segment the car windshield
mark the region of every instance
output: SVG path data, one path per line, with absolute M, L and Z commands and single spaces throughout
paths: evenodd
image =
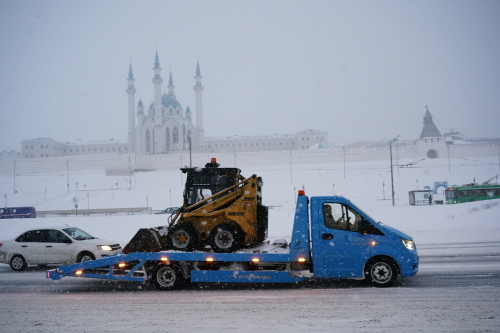
M 95 237 L 94 237 L 82 230 L 77 228 L 67 228 L 62 230 L 65 232 L 73 238 L 73 239 L 78 240 L 82 240 L 95 239 Z

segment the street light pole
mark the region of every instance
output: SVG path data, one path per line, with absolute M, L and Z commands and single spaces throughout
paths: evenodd
M 16 160 L 14 160 L 14 195 L 16 192 Z
M 344 157 L 344 179 L 345 177 L 345 147 L 342 148 L 342 149 Z
M 68 159 L 66 164 L 67 166 L 67 188 L 69 194 L 69 159 Z
M 190 162 L 190 168 L 192 168 L 192 145 L 191 138 L 192 137 L 188 136 L 189 149 L 189 153 L 190 155 L 189 154 Z
M 448 151 L 448 173 L 451 173 L 450 162 L 450 145 L 447 145 Z
M 393 176 L 393 172 L 392 155 L 392 143 L 393 143 L 398 140 L 398 139 L 400 135 L 398 135 L 390 141 L 389 140 L 390 152 L 390 160 L 391 166 L 390 164 L 391 170 L 391 177 L 392 195 L 392 205 L 395 206 L 394 197 L 394 189 Z

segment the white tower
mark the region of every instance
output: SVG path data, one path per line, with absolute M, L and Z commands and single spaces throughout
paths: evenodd
M 134 112 L 135 104 L 135 96 L 136 90 L 134 87 L 134 80 L 133 76 L 132 67 L 130 63 L 129 69 L 129 73 L 127 81 L 128 83 L 128 88 L 125 90 L 128 95 L 128 145 L 129 153 L 135 153 L 135 116 Z
M 136 130 L 135 145 L 135 153 L 138 154 L 144 154 L 144 148 L 142 147 L 142 143 L 144 139 L 141 134 L 141 129 L 144 122 L 145 115 L 144 114 L 144 108 L 143 103 L 141 98 L 138 103 L 137 109 L 138 125 Z
M 155 111 L 154 119 L 156 131 L 153 131 L 152 153 L 155 154 L 161 151 L 161 147 L 156 146 L 162 142 L 159 137 L 161 133 L 159 129 L 162 124 L 162 101 L 161 86 L 163 82 L 161 75 L 161 70 L 157 50 L 156 52 L 154 72 L 154 78 L 151 80 L 154 85 L 154 113 Z
M 196 98 L 196 125 L 198 132 L 198 147 L 201 152 L 205 151 L 204 150 L 204 134 L 203 123 L 202 92 L 204 88 L 201 82 L 202 77 L 199 65 L 199 61 L 197 61 L 197 64 L 195 80 L 195 86 L 192 88 L 195 90 Z

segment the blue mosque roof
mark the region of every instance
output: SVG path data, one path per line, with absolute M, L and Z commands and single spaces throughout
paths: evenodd
M 164 108 L 167 108 L 171 106 L 175 109 L 178 107 L 182 109 L 182 107 L 178 101 L 173 97 L 169 95 L 164 94 L 163 96 L 162 94 L 162 104 Z M 154 108 L 154 104 L 152 101 L 149 108 L 152 109 Z

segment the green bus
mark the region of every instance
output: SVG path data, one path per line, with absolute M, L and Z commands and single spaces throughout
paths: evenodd
M 445 189 L 446 204 L 454 204 L 458 203 L 478 201 L 483 200 L 500 199 L 500 185 L 497 184 L 479 185 L 476 183 L 459 186 L 456 186 Z

